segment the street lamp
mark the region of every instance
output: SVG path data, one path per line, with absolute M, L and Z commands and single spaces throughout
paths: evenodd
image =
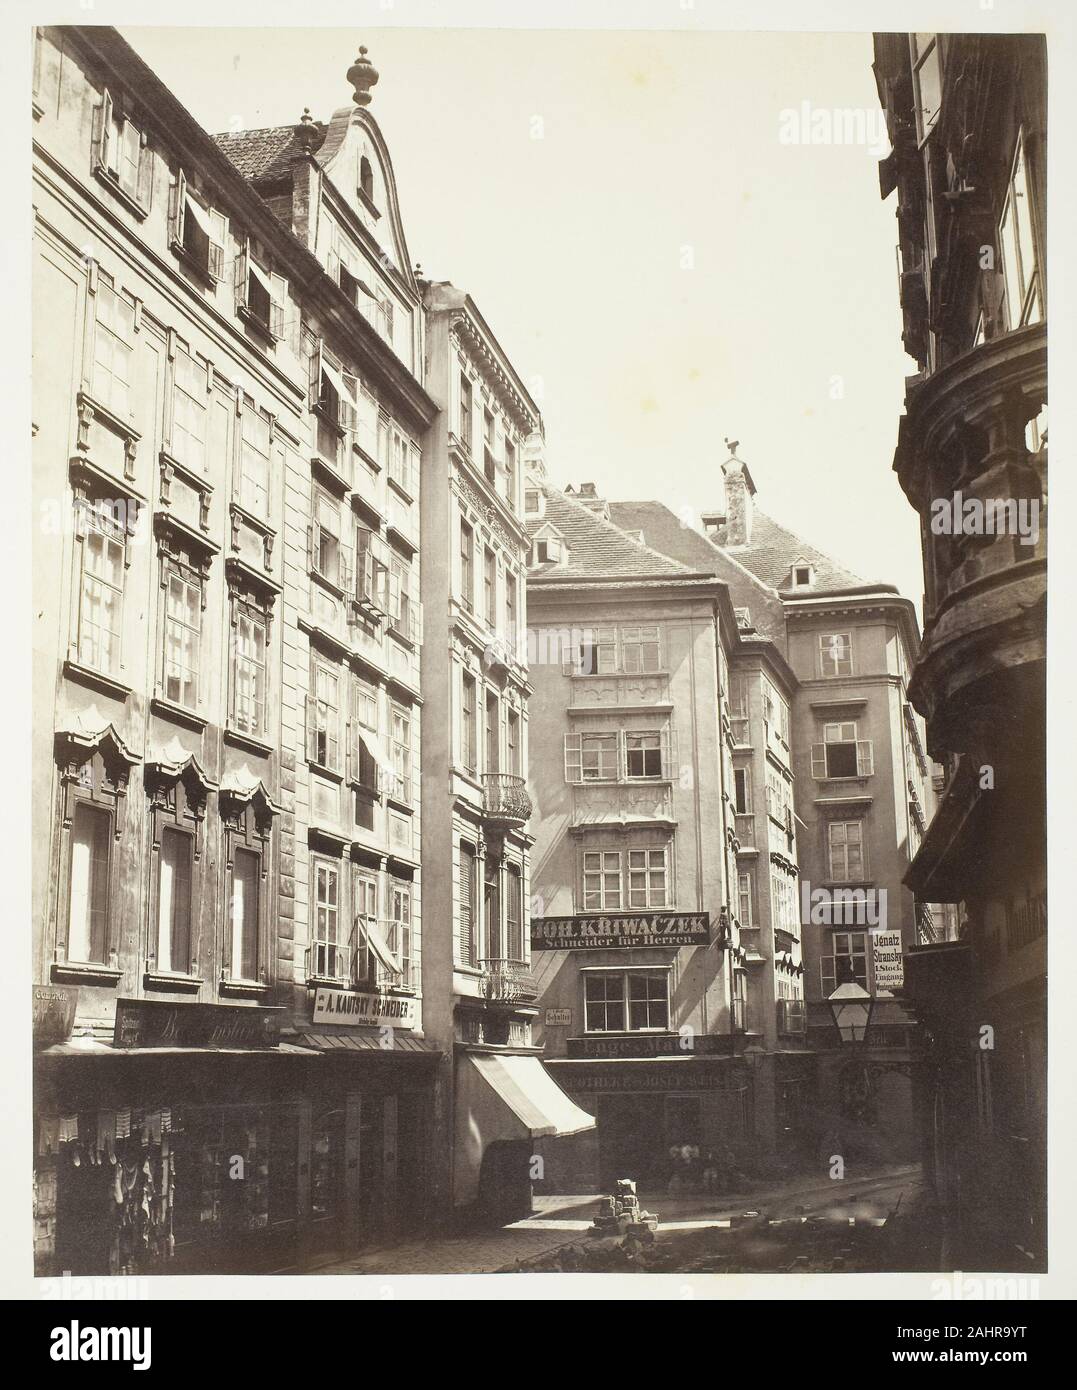
M 864 1043 L 869 1027 L 874 1003 L 874 997 L 854 981 L 850 980 L 839 985 L 827 999 L 842 1043 Z

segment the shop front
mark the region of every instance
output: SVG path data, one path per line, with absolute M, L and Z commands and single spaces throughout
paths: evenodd
M 750 1151 L 752 1139 L 752 1095 L 750 1075 L 743 1062 L 730 1056 L 688 1057 L 672 1054 L 647 1056 L 571 1057 L 545 1060 L 544 1065 L 576 1103 L 594 1113 L 597 1127 L 590 1143 L 565 1148 L 559 1161 L 553 1154 L 547 1166 L 545 1192 L 607 1191 L 618 1178 L 632 1178 L 645 1192 L 690 1192 L 718 1188 Z
M 35 1060 L 35 1271 L 76 1275 L 269 1272 L 300 1268 L 318 1250 L 344 1250 L 406 1232 L 423 1219 L 428 1204 L 426 1164 L 434 1126 L 434 1067 L 437 1054 L 405 1032 L 396 1032 L 391 1047 L 373 1030 L 332 1029 L 282 1037 L 279 1009 L 119 1000 L 112 1037 L 88 1034 L 39 1046 Z

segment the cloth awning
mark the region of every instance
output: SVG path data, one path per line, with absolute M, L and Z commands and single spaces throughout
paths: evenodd
M 213 241 L 213 232 L 209 216 L 197 201 L 188 193 L 185 200 L 186 204 L 186 209 L 193 217 L 198 226 L 209 239 Z
M 596 1120 L 577 1105 L 560 1087 L 535 1055 L 473 1054 L 461 1058 L 457 1084 L 457 1104 L 469 1111 L 485 1142 L 504 1139 L 531 1139 L 578 1134 L 596 1128 Z
M 378 927 L 375 921 L 368 918 L 361 921 L 370 947 L 379 963 L 392 974 L 399 976 L 402 972 L 402 962 L 391 949 Z

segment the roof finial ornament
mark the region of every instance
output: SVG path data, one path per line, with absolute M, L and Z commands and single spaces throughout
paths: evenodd
M 311 150 L 317 142 L 318 136 L 318 130 L 310 111 L 309 107 L 304 107 L 302 116 L 294 128 L 297 141 L 307 150 Z
M 379 74 L 367 56 L 368 49 L 364 46 L 360 46 L 359 55 L 347 73 L 347 78 L 353 87 L 353 98 L 356 105 L 362 107 L 368 106 L 372 99 L 370 89 L 379 81 Z
M 730 440 L 727 436 L 724 441 L 724 442 L 728 449 L 731 457 L 736 457 L 736 451 L 739 446 L 739 440 Z

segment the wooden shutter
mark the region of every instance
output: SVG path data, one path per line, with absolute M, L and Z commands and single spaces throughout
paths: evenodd
M 270 330 L 273 337 L 279 340 L 285 336 L 285 302 L 287 291 L 286 282 L 283 276 L 276 274 L 270 276 L 272 288 L 271 306 L 270 313 Z
M 151 204 L 152 192 L 153 160 L 151 150 L 145 133 L 140 134 L 140 147 L 137 177 L 136 196 L 137 200 L 144 210 L 148 210 Z
M 475 964 L 474 930 L 475 868 L 476 860 L 474 852 L 468 845 L 460 844 L 459 876 L 458 955 L 461 963 L 467 965 Z
M 308 406 L 312 408 L 317 405 L 321 395 L 322 357 L 322 340 L 317 338 L 309 360 L 308 395 Z
M 816 779 L 822 779 L 826 777 L 826 751 L 825 744 L 812 744 L 811 749 L 811 776 Z
M 871 740 L 860 740 L 856 742 L 857 758 L 857 776 L 868 776 L 873 774 L 873 745 Z
M 169 215 L 171 227 L 170 234 L 173 242 L 182 246 L 184 237 L 184 225 L 186 201 L 186 181 L 184 173 L 181 169 L 177 174 L 170 190 L 170 204 Z
M 109 91 L 105 89 L 102 95 L 102 100 L 94 113 L 93 147 L 96 167 L 107 172 L 110 152 L 111 130 L 113 104 Z
M 235 303 L 237 311 L 248 306 L 248 286 L 250 251 L 249 238 L 246 238 L 237 253 L 234 264 L 234 281 Z
M 207 268 L 209 275 L 216 281 L 224 280 L 225 243 L 227 223 L 223 216 L 211 209 L 207 209 L 208 219 L 213 232 L 208 241 Z

